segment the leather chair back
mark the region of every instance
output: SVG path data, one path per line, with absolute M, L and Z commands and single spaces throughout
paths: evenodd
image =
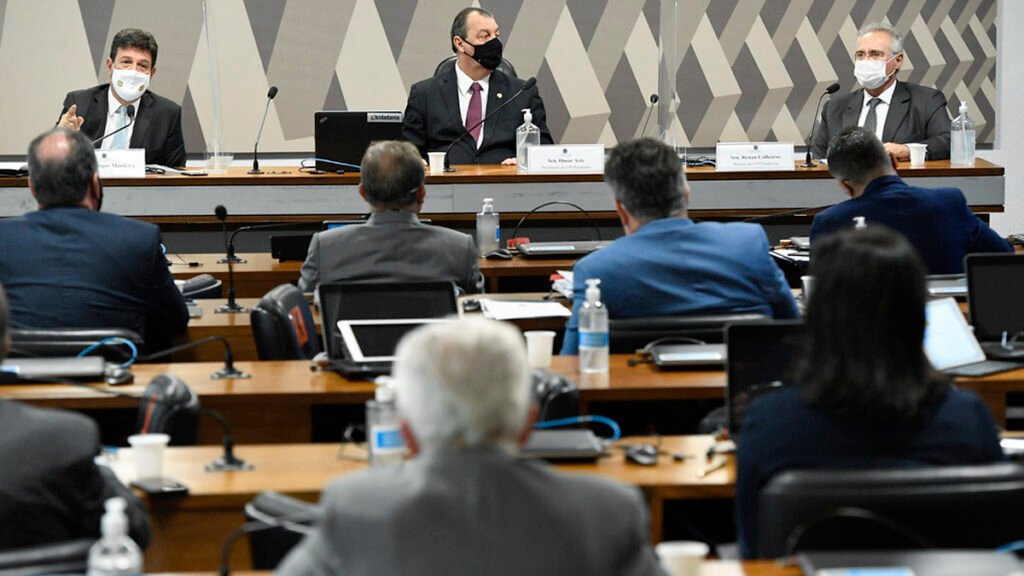
M 25 576 L 41 574 L 76 573 L 83 575 L 86 571 L 89 550 L 94 542 L 91 538 L 70 541 L 11 550 L 0 552 L 0 574 L 7 576 Z
M 453 54 L 440 62 L 436 68 L 434 73 L 434 77 L 439 76 L 453 69 L 457 60 L 457 56 Z M 507 60 L 503 58 L 497 69 L 508 76 L 514 78 L 518 78 L 514 66 Z
M 290 284 L 284 284 L 271 289 L 253 308 L 251 314 L 251 323 L 259 360 L 281 360 L 312 359 L 320 350 L 320 343 L 310 308 L 301 292 Z
M 261 522 L 270 526 L 281 523 L 281 527 L 249 532 L 251 559 L 253 570 L 262 571 L 273 571 L 288 553 L 305 535 L 304 528 L 312 525 L 320 512 L 319 506 L 272 491 L 263 491 L 245 505 L 246 522 Z
M 609 319 L 609 344 L 611 353 L 632 353 L 658 339 L 674 337 L 695 339 L 708 343 L 724 343 L 724 329 L 727 324 L 735 322 L 745 322 L 770 321 L 769 316 L 753 313 L 645 317 Z

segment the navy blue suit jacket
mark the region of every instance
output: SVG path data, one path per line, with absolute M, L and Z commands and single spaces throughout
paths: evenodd
M 13 326 L 43 328 L 69 327 L 94 328 L 124 328 L 136 331 L 143 336 L 150 351 L 166 347 L 172 335 L 185 331 L 189 315 L 182 296 L 176 287 L 160 249 L 160 235 L 157 226 L 115 215 L 76 207 L 49 207 L 19 217 L 0 220 L 0 280 L 9 296 Z
M 863 216 L 867 225 L 880 224 L 902 234 L 914 245 L 925 264 L 929 274 L 954 274 L 963 272 L 963 262 L 966 254 L 977 252 L 1011 252 L 1012 248 L 1007 241 L 1000 237 L 971 211 L 962 192 L 955 188 L 939 188 L 933 189 L 910 186 L 897 175 L 878 177 L 869 183 L 861 196 L 845 201 L 818 214 L 814 219 L 811 231 L 811 245 L 823 235 L 854 226 L 854 217 Z
M 612 318 L 725 313 L 760 313 L 777 318 L 798 318 L 799 312 L 784 276 L 769 254 L 768 242 L 762 227 L 754 224 L 709 222 L 697 224 L 686 218 L 666 218 L 646 223 L 636 233 L 619 239 L 610 245 L 581 259 L 574 267 L 574 303 L 561 354 L 576 354 L 578 350 L 578 312 L 585 299 L 586 278 L 600 278 L 601 298 Z
M 791 386 L 761 397 L 753 403 L 745 417 L 742 438 L 738 446 L 735 500 L 740 550 L 745 558 L 757 558 L 757 506 L 759 493 L 774 475 L 786 470 L 802 468 L 836 469 L 875 468 L 982 463 L 1003 460 L 994 421 L 985 404 L 974 393 L 951 389 L 942 401 L 924 412 L 914 421 L 897 425 L 881 425 L 838 419 L 805 403 L 798 386 Z

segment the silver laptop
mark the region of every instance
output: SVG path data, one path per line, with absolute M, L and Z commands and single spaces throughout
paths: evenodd
M 43 382 L 54 379 L 78 379 L 98 381 L 104 377 L 106 364 L 105 359 L 100 356 L 80 357 L 34 358 L 9 358 L 0 363 L 0 373 L 5 379 L 26 380 L 38 380 Z
M 980 376 L 1022 368 L 1024 364 L 1014 362 L 986 360 L 986 356 L 955 299 L 951 298 L 943 298 L 929 301 L 926 306 L 926 325 L 924 342 L 925 354 L 936 369 L 955 376 Z
M 567 241 L 565 242 L 535 242 L 520 244 L 517 248 L 520 254 L 525 257 L 570 257 L 586 255 L 592 252 L 610 245 L 612 241 Z
M 724 367 L 727 357 L 726 344 L 665 344 L 651 347 L 651 359 L 660 368 L 705 367 Z

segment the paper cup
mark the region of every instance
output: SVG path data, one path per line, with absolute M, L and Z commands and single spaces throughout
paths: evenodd
M 910 161 L 911 167 L 924 167 L 925 159 L 927 144 L 913 143 L 907 145 L 910 150 Z
M 810 295 L 813 281 L 813 277 L 808 275 L 801 276 L 802 288 L 802 297 L 805 303 L 807 302 Z
M 157 433 L 155 434 L 140 434 L 129 436 L 128 441 L 132 448 L 136 467 L 136 479 L 162 478 L 162 465 L 164 449 L 169 442 L 170 438 L 167 434 Z
M 527 345 L 528 363 L 530 368 L 550 368 L 552 361 L 552 355 L 555 331 L 528 331 L 524 333 Z
M 655 551 L 661 562 L 662 566 L 669 576 L 698 576 L 702 562 L 709 552 L 709 546 L 703 542 L 691 541 L 670 541 L 660 543 L 655 546 Z
M 445 156 L 444 152 L 428 152 L 429 164 L 429 170 L 431 175 L 444 174 Z

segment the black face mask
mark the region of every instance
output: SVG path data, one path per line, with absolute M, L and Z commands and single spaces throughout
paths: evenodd
M 471 44 L 467 39 L 463 38 L 464 42 L 470 46 L 474 47 L 474 53 L 469 56 L 480 64 L 480 65 L 489 70 L 495 70 L 500 64 L 502 60 L 503 50 L 503 46 L 500 38 L 495 37 L 485 43 L 480 45 Z

